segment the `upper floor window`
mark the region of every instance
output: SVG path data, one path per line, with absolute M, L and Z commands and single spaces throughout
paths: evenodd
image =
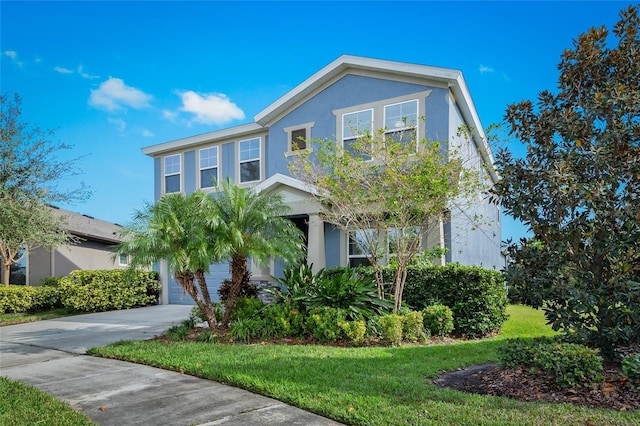
M 355 156 L 360 157 L 366 160 L 371 160 L 370 156 L 362 153 L 361 151 L 357 149 L 357 142 L 363 137 L 373 135 L 373 109 L 368 109 L 364 110 L 343 114 L 342 119 L 342 138 L 343 148 L 352 155 Z
M 261 152 L 261 138 L 252 138 L 254 139 L 245 140 L 239 142 L 239 155 L 240 177 L 240 182 L 242 183 L 254 181 L 259 181 L 261 176 L 260 166 Z
M 218 170 L 219 170 L 218 161 L 218 146 L 204 148 L 199 150 L 200 188 L 208 188 L 215 187 L 219 179 Z
M 181 154 L 176 154 L 164 157 L 164 173 L 165 193 L 180 192 L 181 188 Z
M 316 124 L 312 122 L 295 126 L 283 128 L 287 135 L 288 146 L 286 154 L 287 156 L 294 155 L 311 148 L 309 141 L 311 137 L 311 128 Z
M 409 101 L 387 105 L 384 108 L 384 118 L 385 138 L 391 138 L 399 142 L 406 144 L 412 143 L 417 144 L 416 137 L 416 130 L 418 118 L 418 100 L 413 100 Z

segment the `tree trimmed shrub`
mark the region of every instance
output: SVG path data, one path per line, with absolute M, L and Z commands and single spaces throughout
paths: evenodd
M 7 313 L 25 312 L 31 309 L 36 291 L 35 287 L 12 285 L 7 286 L 0 286 L 0 312 Z
M 425 307 L 422 312 L 423 320 L 423 325 L 425 330 L 428 330 L 431 336 L 445 336 L 451 333 L 454 328 L 454 324 L 453 311 L 447 306 L 440 304 L 435 304 Z
M 560 342 L 552 338 L 544 337 L 533 339 L 508 339 L 498 350 L 498 356 L 503 366 L 513 367 L 518 366 L 528 367 L 531 374 L 542 374 L 551 378 L 560 389 L 590 386 L 603 380 L 603 358 L 599 355 L 598 351 L 582 345 Z
M 624 357 L 621 364 L 622 370 L 623 375 L 627 377 L 628 381 L 628 385 L 631 389 L 636 390 L 640 390 L 640 352 L 635 354 L 630 354 Z
M 409 268 L 404 294 L 404 301 L 414 309 L 421 310 L 430 305 L 437 303 L 449 306 L 453 312 L 454 322 L 453 334 L 474 338 L 485 336 L 499 329 L 507 318 L 506 309 L 508 302 L 502 276 L 499 272 L 474 266 L 465 266 L 458 264 L 449 264 L 445 266 L 419 267 Z M 389 272 L 385 270 L 385 278 Z
M 91 312 L 96 312 L 119 309 L 124 309 L 152 304 L 157 304 L 160 286 L 157 272 L 121 270 L 106 270 L 84 271 L 76 270 L 59 280 L 60 299 L 63 305 L 80 311 Z

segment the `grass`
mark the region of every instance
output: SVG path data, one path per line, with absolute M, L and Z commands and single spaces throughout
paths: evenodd
M 38 425 L 75 426 L 94 425 L 88 417 L 73 410 L 66 404 L 47 394 L 32 387 L 27 386 L 19 382 L 10 380 L 4 377 L 0 377 L 0 425 Z
M 41 311 L 33 313 L 0 313 L 0 326 L 3 326 L 31 322 L 58 318 L 81 314 L 84 312 L 78 312 L 70 308 L 60 308 L 51 310 Z
M 142 363 L 223 382 L 259 393 L 348 424 L 361 425 L 543 425 L 588 424 L 617 425 L 640 424 L 640 412 L 625 413 L 592 409 L 564 404 L 528 403 L 502 398 L 468 394 L 434 387 L 432 380 L 442 372 L 497 360 L 496 350 L 501 340 L 511 337 L 531 337 L 554 334 L 546 324 L 542 312 L 519 306 L 511 306 L 508 311 L 511 316 L 500 336 L 492 339 L 462 342 L 448 345 L 407 346 L 396 348 L 379 347 L 345 348 L 318 346 L 254 345 L 226 345 L 206 343 L 121 342 L 102 348 L 91 349 L 92 354 Z

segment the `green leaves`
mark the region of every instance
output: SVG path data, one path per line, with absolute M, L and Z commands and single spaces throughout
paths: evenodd
M 640 341 L 640 308 L 637 284 L 640 280 L 640 224 L 638 209 L 640 200 L 640 58 L 640 22 L 637 4 L 622 11 L 620 20 L 613 29 L 618 45 L 609 42 L 607 28 L 594 28 L 579 37 L 573 48 L 564 51 L 560 65 L 559 91 L 541 92 L 536 106 L 530 100 L 508 107 L 506 117 L 512 134 L 527 147 L 526 158 L 518 159 L 504 149 L 497 154 L 497 169 L 504 179 L 495 186 L 494 193 L 500 197 L 505 211 L 530 227 L 533 239 L 514 243 L 509 246 L 510 267 L 506 274 L 510 287 L 516 291 L 522 301 L 536 307 L 545 306 L 548 319 L 556 330 L 561 330 L 582 342 L 602 348 L 609 357 L 615 345 Z

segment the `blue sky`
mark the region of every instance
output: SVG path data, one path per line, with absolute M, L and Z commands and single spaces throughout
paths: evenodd
M 22 98 L 22 118 L 44 129 L 55 129 L 57 139 L 74 147 L 61 158 L 82 157 L 78 163 L 84 174 L 78 178 L 93 188 L 92 198 L 81 204 L 62 207 L 125 225 L 134 211 L 153 199 L 152 160 L 139 150 L 143 147 L 252 121 L 256 114 L 341 54 L 347 54 L 458 69 L 463 72 L 484 127 L 501 121 L 508 104 L 535 98 L 540 90 L 556 88 L 560 53 L 590 27 L 604 25 L 611 29 L 628 3 L 563 1 L 549 2 L 437 2 L 423 1 L 401 2 L 372 1 L 328 2 L 225 2 L 209 1 L 187 2 L 58 2 L 4 1 L 0 2 L 0 88 L 3 94 L 19 93 Z M 503 223 L 503 239 L 524 236 L 524 228 L 505 216 Z

